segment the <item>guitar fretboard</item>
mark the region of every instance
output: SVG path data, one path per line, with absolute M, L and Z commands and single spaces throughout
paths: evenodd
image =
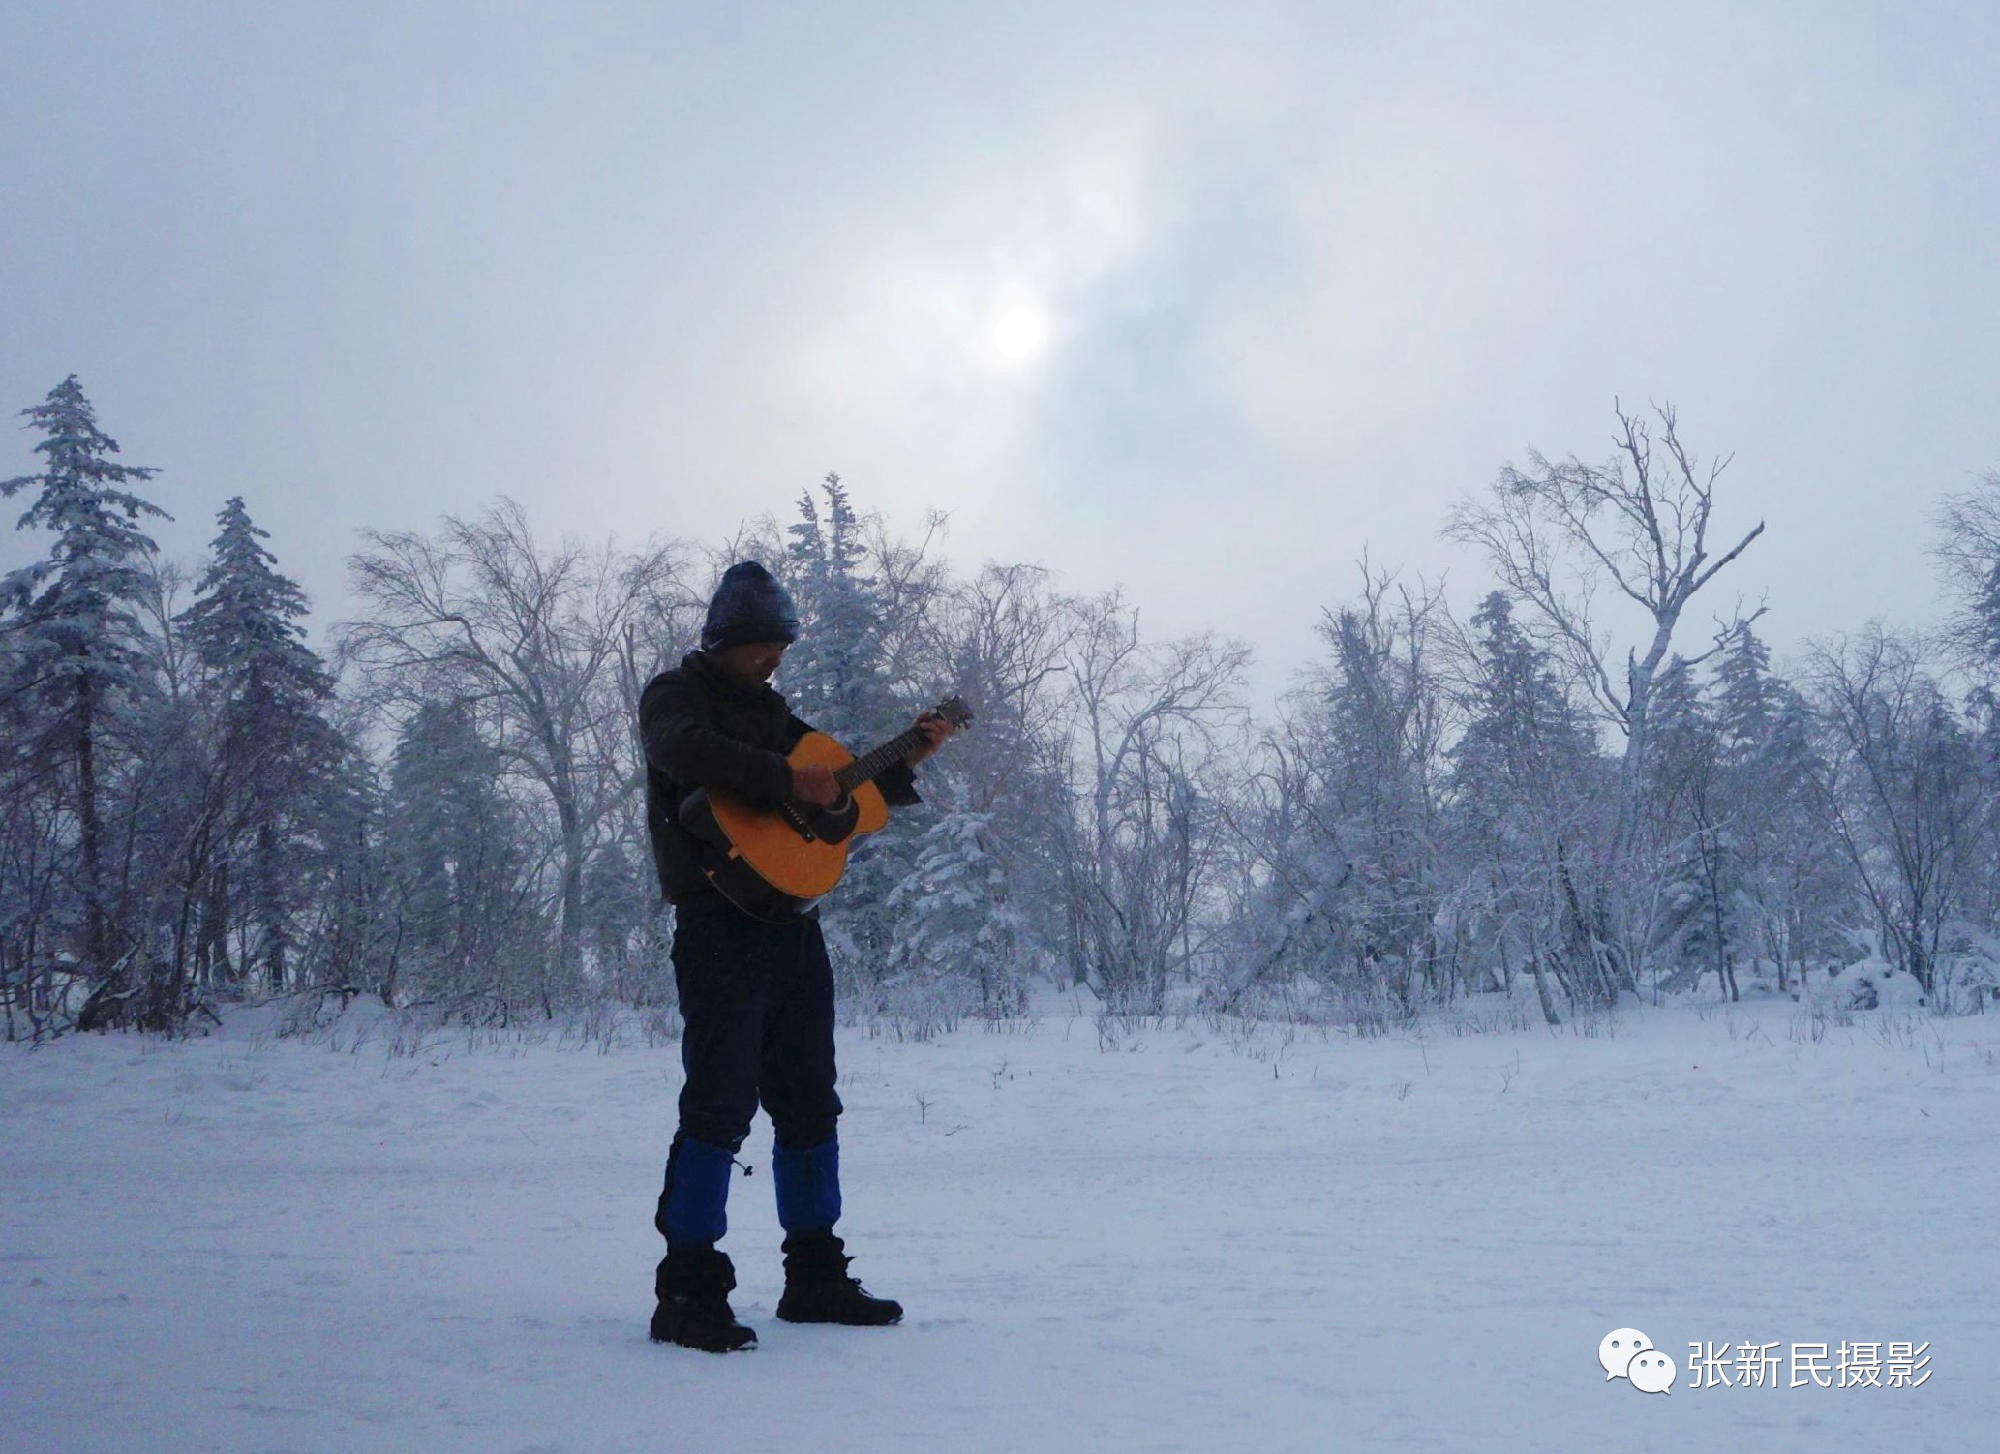
M 872 781 L 877 775 L 904 757 L 926 740 L 923 731 L 915 726 L 834 772 L 834 778 L 843 792 L 850 792 L 861 783 Z

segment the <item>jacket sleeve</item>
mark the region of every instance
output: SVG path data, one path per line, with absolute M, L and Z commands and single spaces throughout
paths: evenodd
M 876 776 L 874 782 L 881 791 L 886 802 L 892 807 L 907 807 L 919 804 L 923 801 L 914 786 L 914 770 L 907 760 L 898 760 Z
M 724 790 L 761 807 L 774 808 L 791 798 L 792 782 L 791 766 L 784 756 L 740 742 L 712 727 L 695 688 L 664 676 L 649 684 L 642 697 L 640 711 L 641 732 L 649 764 L 684 786 Z

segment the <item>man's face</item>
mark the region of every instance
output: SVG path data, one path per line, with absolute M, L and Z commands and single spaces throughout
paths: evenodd
M 763 643 L 747 643 L 725 648 L 719 655 L 721 662 L 730 674 L 745 682 L 760 683 L 768 682 L 777 669 L 788 646 L 784 641 Z

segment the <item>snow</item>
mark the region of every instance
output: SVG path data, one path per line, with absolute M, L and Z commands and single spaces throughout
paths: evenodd
M 842 1029 L 846 1221 L 857 1275 L 911 1310 L 897 1329 L 790 1328 L 770 1316 L 781 1286 L 761 1120 L 730 1204 L 740 1314 L 760 1331 L 755 1353 L 722 1358 L 649 1344 L 644 1334 L 657 1241 L 649 1223 L 680 1077 L 673 1045 L 633 1032 L 616 1048 L 432 1033 L 418 1046 L 383 1019 L 339 1025 L 330 1044 L 274 1039 L 250 1016 L 210 1039 L 170 1045 L 123 1035 L 0 1049 L 0 1449 L 129 1451 L 1144 1450 L 1960 1450 L 1980 1446 L 2000 1412 L 1984 1349 L 2000 1332 L 1999 1017 L 1840 1012 L 1778 1000 L 1732 1007 L 1627 1007 L 1612 1019 L 1550 1032 L 1495 1005 L 1380 1039 L 1188 1024 L 1108 1031 L 1051 1003 L 1031 1026 L 909 1043 Z M 1923 1387 L 1797 1388 L 1690 1388 L 1688 1342 L 1929 1342 Z M 1682 1369 L 1671 1394 L 1649 1397 L 1599 1369 L 1599 1339 L 1626 1326 L 1645 1331 Z
M 1806 1005 L 1818 1009 L 1872 1010 L 1878 1009 L 1912 1011 L 1927 1003 L 1922 988 L 1912 974 L 1896 970 L 1880 957 L 1870 957 L 1848 965 L 1831 975 L 1808 977 L 1803 996 Z

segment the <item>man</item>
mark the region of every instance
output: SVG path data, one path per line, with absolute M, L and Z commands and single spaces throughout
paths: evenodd
M 800 629 L 791 597 L 760 563 L 748 560 L 730 566 L 710 603 L 698 650 L 652 680 L 641 695 L 640 717 L 646 755 L 648 822 L 662 888 L 677 910 L 672 954 L 684 1023 L 682 1055 L 686 1076 L 655 1223 L 668 1245 L 657 1270 L 652 1339 L 719 1353 L 755 1346 L 755 1332 L 737 1322 L 727 1299 L 736 1282 L 732 1261 L 715 1246 L 726 1230 L 725 1208 L 732 1166 L 760 1102 L 774 1129 L 773 1179 L 784 1240 L 785 1289 L 776 1311 L 783 1321 L 883 1325 L 900 1320 L 899 1304 L 869 1295 L 848 1273 L 843 1241 L 832 1231 L 840 1213 L 832 973 L 816 912 L 783 924 L 754 919 L 719 894 L 702 868 L 711 848 L 680 824 L 681 803 L 696 788 L 722 790 L 759 807 L 775 809 L 789 802 L 832 807 L 841 795 L 831 770 L 822 765 L 793 768 L 785 756 L 809 728 L 768 683 Z M 951 730 L 941 719 L 919 718 L 926 743 L 874 780 L 891 806 L 917 803 L 911 767 L 931 754 Z

